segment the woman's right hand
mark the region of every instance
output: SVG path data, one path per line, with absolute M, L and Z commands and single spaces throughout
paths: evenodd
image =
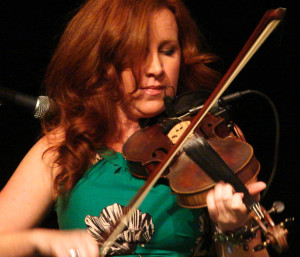
M 77 257 L 99 257 L 99 248 L 97 243 L 95 239 L 84 230 L 73 230 L 65 231 L 59 230 L 37 229 L 33 229 L 32 234 L 33 243 L 38 253 L 43 256 L 66 257 L 71 257 L 70 249 L 78 253 Z
M 4 232 L 0 233 L 0 257 L 9 257 L 13 256 L 18 257 L 36 256 L 67 257 L 77 256 L 78 257 L 99 257 L 99 247 L 95 239 L 84 230 L 70 230 L 66 231 L 58 230 L 36 228 L 36 229 L 21 230 L 12 232 Z M 75 254 L 71 254 L 72 250 Z

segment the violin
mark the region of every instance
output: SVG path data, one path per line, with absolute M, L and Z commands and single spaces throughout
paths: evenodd
M 252 147 L 247 143 L 236 125 L 229 123 L 220 115 L 212 115 L 210 112 L 226 89 L 258 49 L 268 36 L 277 26 L 285 14 L 285 9 L 279 8 L 267 11 L 233 63 L 223 77 L 213 92 L 208 96 L 203 106 L 194 117 L 187 119 L 185 115 L 169 120 L 171 125 L 161 126 L 165 123 L 147 124 L 139 131 L 132 135 L 124 145 L 123 150 L 123 155 L 132 165 L 132 175 L 147 179 L 145 183 L 129 203 L 127 212 L 101 247 L 101 256 L 105 256 L 107 251 L 124 227 L 127 221 L 160 178 L 168 178 L 171 189 L 176 193 L 179 204 L 187 208 L 197 208 L 204 207 L 207 191 L 213 187 L 215 183 L 221 180 L 232 185 L 237 192 L 244 192 L 243 200 L 251 216 L 258 225 L 258 229 L 262 231 L 266 241 L 261 245 L 256 246 L 253 250 L 260 250 L 270 245 L 279 252 L 283 252 L 288 248 L 287 239 L 288 232 L 284 223 L 276 225 L 266 210 L 250 194 L 245 185 L 256 179 L 260 166 L 254 155 Z
M 197 91 L 193 91 L 178 97 L 174 105 L 174 109 L 183 109 L 176 107 L 181 105 L 181 102 L 188 102 L 190 106 L 184 106 L 191 111 L 178 117 L 168 117 L 165 115 L 159 118 L 153 117 L 154 121 L 160 119 L 162 123 L 156 123 L 145 127 L 133 134 L 126 142 L 123 147 L 123 156 L 127 161 L 132 175 L 142 179 L 147 179 L 153 170 L 163 159 L 167 153 L 173 146 L 190 123 L 192 110 L 196 107 L 195 104 L 201 104 L 202 97 L 208 94 L 206 90 L 201 90 Z M 253 153 L 252 147 L 246 142 L 243 134 L 239 128 L 233 123 L 229 119 L 227 110 L 220 103 L 214 110 L 218 115 L 208 113 L 203 120 L 195 130 L 191 142 L 196 135 L 206 139 L 213 147 L 243 183 L 247 184 L 256 179 L 259 172 L 260 165 Z M 167 179 L 172 190 L 176 194 L 177 198 L 178 204 L 186 208 L 201 208 L 206 206 L 206 195 L 219 179 L 207 175 L 205 171 L 190 158 L 186 154 L 187 149 L 179 153 L 172 164 L 161 177 Z M 213 170 L 219 169 L 216 160 L 213 160 L 214 166 Z M 153 122 L 147 121 L 148 125 Z

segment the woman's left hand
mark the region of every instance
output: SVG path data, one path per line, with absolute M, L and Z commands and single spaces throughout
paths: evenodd
M 217 183 L 213 189 L 208 192 L 207 199 L 207 205 L 210 217 L 213 222 L 216 223 L 221 231 L 226 232 L 233 231 L 244 225 L 248 219 L 248 211 L 242 200 L 243 198 L 243 193 L 236 193 L 232 186 L 221 181 Z M 247 186 L 249 193 L 259 199 L 259 193 L 266 188 L 266 184 L 263 182 L 253 182 Z

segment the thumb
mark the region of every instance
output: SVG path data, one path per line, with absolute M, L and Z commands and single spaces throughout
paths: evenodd
M 258 182 L 254 182 L 248 185 L 247 186 L 249 193 L 257 198 L 258 198 L 257 200 L 259 200 L 259 194 L 262 191 L 266 188 L 266 184 L 265 183 L 261 181 L 256 181 Z

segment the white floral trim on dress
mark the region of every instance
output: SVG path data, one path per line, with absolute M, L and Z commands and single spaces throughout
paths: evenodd
M 122 232 L 118 236 L 115 241 L 106 252 L 106 255 L 123 254 L 130 254 L 134 253 L 138 245 L 144 246 L 145 244 L 149 242 L 154 232 L 154 225 L 152 221 L 152 217 L 147 213 L 143 213 L 139 210 L 135 210 L 133 214 L 130 218 Z M 85 219 L 85 222 L 88 228 L 88 232 L 95 238 L 100 245 L 104 243 L 113 230 L 118 224 L 122 218 L 127 212 L 128 208 L 115 203 L 115 204 L 108 206 L 101 211 L 99 217 L 87 215 Z

